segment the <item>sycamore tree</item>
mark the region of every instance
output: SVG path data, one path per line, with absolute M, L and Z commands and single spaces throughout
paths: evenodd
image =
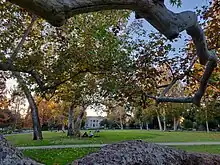
M 30 105 L 34 124 L 34 139 L 42 139 L 40 128 L 40 125 L 36 103 L 30 91 L 30 90 L 42 93 L 45 97 L 45 93 L 50 92 L 48 93 L 54 92 L 58 86 L 70 80 L 74 79 L 78 74 L 103 69 L 102 65 L 99 64 L 103 62 L 103 60 L 97 61 L 98 58 L 94 55 L 104 54 L 109 50 L 114 51 L 114 42 L 107 48 L 109 39 L 114 38 L 114 36 L 107 30 L 111 30 L 111 26 L 115 26 L 126 18 L 127 12 L 118 12 L 114 17 L 110 16 L 112 12 L 88 14 L 78 16 L 69 20 L 70 24 L 65 25 L 68 27 L 54 28 L 42 20 L 36 20 L 36 15 L 30 18 L 28 12 L 22 10 L 1 0 L 2 7 L 3 9 L 1 13 L 3 22 L 2 27 L 3 31 L 1 38 L 7 37 L 7 40 L 2 40 L 1 69 L 5 71 L 9 70 L 12 71 L 12 75 L 16 77 L 27 97 Z M 27 29 L 22 37 L 23 29 L 27 25 Z M 10 21 L 15 17 L 15 21 L 16 26 Z M 104 15 L 106 15 L 105 19 L 97 19 Z M 104 61 L 109 60 L 105 57 L 103 57 Z M 19 43 L 20 36 L 22 36 L 20 42 Z M 19 13 L 23 11 L 23 15 Z M 4 27 L 9 26 L 8 29 Z M 89 26 L 85 26 L 86 23 Z M 103 49 L 104 46 L 107 49 Z M 18 73 L 22 72 L 26 74 Z M 12 31 L 12 36 L 10 33 Z
M 137 2 L 136 0 L 122 1 L 115 0 L 111 1 L 104 1 L 98 0 L 83 1 L 79 3 L 73 0 L 71 1 L 68 0 L 56 1 L 33 0 L 19 0 L 21 1 L 14 0 L 10 0 L 10 2 L 14 3 L 44 18 L 48 21 L 55 26 L 60 26 L 64 24 L 67 20 L 69 18 L 76 14 L 112 9 L 127 9 L 135 11 L 136 15 L 136 18 L 144 18 L 155 27 L 158 31 L 164 35 L 169 39 L 172 40 L 178 37 L 179 33 L 185 30 L 191 36 L 196 47 L 197 52 L 196 52 L 201 64 L 207 66 L 203 75 L 201 79 L 199 88 L 193 97 L 181 98 L 162 98 L 164 97 L 154 98 L 159 102 L 184 102 L 193 103 L 199 106 L 201 99 L 205 92 L 207 85 L 209 79 L 213 71 L 217 64 L 216 52 L 212 51 L 209 51 L 207 45 L 205 35 L 201 27 L 198 23 L 197 17 L 195 13 L 190 11 L 186 11 L 179 13 L 174 13 L 168 10 L 164 4 L 164 0 L 158 0 L 154 1 L 150 0 L 142 0 Z M 170 1 L 174 3 L 181 1 Z
M 102 30 L 97 30 L 94 37 L 90 37 L 90 31 L 85 30 L 86 25 L 92 25 L 93 22 L 97 24 L 100 20 L 109 21 L 103 17 L 99 19 L 91 14 L 81 23 L 85 26 L 81 26 L 76 30 L 70 32 L 71 18 L 69 23 L 65 24 L 66 28 L 61 27 L 54 30 L 45 30 L 45 26 L 51 26 L 41 22 L 37 25 L 43 27 L 43 30 L 33 31 L 35 38 L 31 38 L 29 43 L 34 47 L 24 46 L 25 52 L 20 55 L 20 62 L 24 62 L 20 68 L 15 67 L 16 62 L 10 62 L 14 60 L 14 55 L 8 60 L 4 53 L 4 58 L 1 58 L 1 69 L 14 71 L 25 72 L 31 75 L 29 82 L 32 80 L 36 81 L 39 87 L 45 91 L 51 89 L 55 91 L 55 87 L 61 84 L 64 80 L 68 81 L 68 78 L 72 78 L 75 74 L 87 71 L 91 72 L 103 70 L 109 68 L 109 64 L 105 66 L 99 65 L 103 62 L 109 61 L 109 58 L 102 59 L 101 56 L 96 56 L 96 48 L 112 42 L 106 42 L 104 35 L 109 34 L 104 25 Z M 189 102 L 198 105 L 206 89 L 209 78 L 216 65 L 216 58 L 215 53 L 208 51 L 205 36 L 197 21 L 195 13 L 188 11 L 180 13 L 174 13 L 166 9 L 163 1 L 159 0 L 155 1 L 147 0 L 139 1 L 138 3 L 135 1 L 83 1 L 80 3 L 73 3 L 76 1 L 48 1 L 40 0 L 36 1 L 28 0 L 11 0 L 12 3 L 15 3 L 40 16 L 44 18 L 55 26 L 62 26 L 71 16 L 78 14 L 109 9 L 127 9 L 135 11 L 136 15 L 136 18 L 144 18 L 149 22 L 161 33 L 167 38 L 171 40 L 175 39 L 181 31 L 186 30 L 188 34 L 192 36 L 193 42 L 196 46 L 197 54 L 202 65 L 208 64 L 201 80 L 199 89 L 194 96 L 185 98 L 168 98 L 164 96 L 171 87 L 181 76 L 175 77 L 172 81 L 158 97 L 152 97 L 158 102 Z M 135 85 L 138 85 L 138 91 L 146 90 L 149 89 L 148 83 L 144 82 L 146 78 L 140 76 L 140 82 L 146 85 L 141 86 L 136 81 Z M 73 54 L 79 54 L 83 63 L 76 64 L 71 62 L 71 57 Z M 78 37 L 78 31 L 82 31 L 85 32 L 81 40 L 75 41 L 71 35 Z M 102 54 L 106 54 L 106 51 L 113 50 L 110 46 L 109 49 L 103 49 L 98 53 Z M 62 58 L 59 54 L 66 55 L 67 60 L 63 65 Z M 93 60 L 87 57 L 88 53 L 94 56 Z M 35 45 L 30 42 L 36 38 L 38 39 Z M 109 10 L 109 17 L 111 20 L 113 14 Z M 112 70 L 119 75 L 122 74 L 115 72 L 115 67 L 111 67 Z M 94 38 L 98 39 L 102 42 L 95 42 Z M 23 74 L 21 78 L 27 78 Z M 155 57 L 155 54 L 148 54 Z M 29 88 L 35 85 L 32 83 Z M 48 44 L 43 44 L 46 40 Z M 81 62 L 78 58 L 76 62 Z M 114 39 L 112 36 L 109 41 Z M 18 51 L 15 49 L 14 54 Z M 52 68 L 51 72 L 47 71 Z M 69 33 L 71 37 L 68 39 Z M 7 53 L 9 49 L 5 49 Z M 56 39 L 51 39 L 55 36 Z M 50 33 L 48 36 L 46 32 Z M 52 53 L 54 56 L 50 57 Z M 20 11 L 26 13 L 26 11 Z M 70 48 L 76 48 L 73 50 Z M 16 76 L 19 77 L 18 73 Z M 175 3 L 176 1 L 171 1 Z M 124 96 L 120 94 L 119 96 Z

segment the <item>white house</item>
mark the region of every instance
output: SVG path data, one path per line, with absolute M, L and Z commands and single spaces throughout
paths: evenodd
M 101 116 L 87 116 L 85 126 L 85 128 L 89 129 L 92 128 L 100 128 L 100 122 L 105 118 Z

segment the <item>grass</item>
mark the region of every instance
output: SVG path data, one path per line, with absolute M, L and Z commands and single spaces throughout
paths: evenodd
M 85 156 L 90 153 L 95 152 L 100 149 L 96 148 L 76 148 L 74 149 L 59 149 L 39 150 L 24 150 L 24 154 L 27 156 L 32 158 L 39 162 L 43 163 L 47 165 L 64 165 L 82 157 Z M 176 146 L 175 148 L 193 152 L 203 152 L 207 153 L 220 154 L 220 145 L 213 146 L 203 145 L 201 146 Z
M 83 157 L 88 154 L 94 152 L 98 150 L 98 148 L 77 148 L 75 149 L 57 149 L 37 150 L 25 150 L 23 151 L 24 155 L 33 159 L 37 161 L 46 165 L 66 165 L 67 163 L 71 163 L 72 161 L 80 158 Z
M 220 154 L 220 145 L 201 145 L 197 146 L 175 146 L 175 148 L 181 149 L 187 151 L 194 152 L 209 153 L 216 154 Z
M 191 142 L 214 141 L 220 141 L 220 133 L 193 132 L 163 132 L 157 131 L 135 130 L 102 130 L 99 134 L 100 137 L 88 138 L 71 138 L 60 132 L 43 132 L 44 140 L 40 141 L 32 141 L 32 134 L 20 134 L 7 136 L 7 139 L 17 146 L 30 146 L 53 145 L 78 144 L 100 144 L 117 142 L 126 140 L 130 140 L 141 139 L 150 142 Z M 50 149 L 44 150 L 46 149 L 30 150 L 24 150 L 24 154 L 29 157 L 47 165 L 63 165 L 69 163 L 86 155 L 92 152 L 99 150 L 99 148 L 72 148 L 70 149 Z M 176 146 L 176 148 L 181 149 L 188 151 L 195 152 L 205 152 L 209 153 L 220 154 L 220 145 L 203 145 L 199 146 Z
M 45 138 L 41 141 L 33 141 L 32 138 L 32 134 L 18 134 L 5 137 L 15 145 L 18 146 L 32 146 L 55 145 L 78 144 L 105 144 L 122 141 L 127 140 L 132 140 L 141 139 L 150 142 L 191 142 L 214 141 L 220 141 L 220 133 L 212 132 L 214 133 L 198 132 L 165 132 L 157 131 L 135 130 L 102 130 L 99 134 L 100 137 L 88 138 L 80 138 L 82 139 L 77 138 L 67 137 L 66 134 L 59 132 L 43 132 L 43 137 Z

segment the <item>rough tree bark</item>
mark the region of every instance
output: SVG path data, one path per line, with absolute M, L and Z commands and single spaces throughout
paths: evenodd
M 73 131 L 74 125 L 74 105 L 73 102 L 70 106 L 68 113 L 68 129 L 67 136 L 73 136 L 74 134 L 74 129 Z
M 29 10 L 30 11 L 44 18 L 54 26 L 60 26 L 64 24 L 66 20 L 76 14 L 84 13 L 110 9 L 128 9 L 132 10 L 136 12 L 137 18 L 143 18 L 149 22 L 152 25 L 161 33 L 171 40 L 178 37 L 179 33 L 185 30 L 191 36 L 196 47 L 196 52 L 201 64 L 206 65 L 205 70 L 200 82 L 200 86 L 198 90 L 193 97 L 181 98 L 168 98 L 164 97 L 154 98 L 157 102 L 170 102 L 193 103 L 199 107 L 201 99 L 204 94 L 207 87 L 208 81 L 214 69 L 217 65 L 217 60 L 216 53 L 208 50 L 205 36 L 203 31 L 198 23 L 197 17 L 195 13 L 190 11 L 186 11 L 179 13 L 174 13 L 166 8 L 164 4 L 164 0 L 110 0 L 106 1 L 100 0 L 85 0 L 81 1 L 77 0 L 8 0 L 11 2 Z
M 80 137 L 81 134 L 80 133 L 81 126 L 83 117 L 86 109 L 86 107 L 82 107 L 82 108 L 78 117 L 74 125 L 74 135 L 78 137 Z
M 13 72 L 14 75 L 17 79 L 20 86 L 21 84 L 22 90 L 23 90 L 25 94 L 27 99 L 28 99 L 29 105 L 31 109 L 32 118 L 33 126 L 33 140 L 38 140 L 38 139 L 42 140 L 43 139 L 41 129 L 40 122 L 38 114 L 38 109 L 35 101 L 31 93 L 23 79 L 20 74 L 21 73 L 15 72 Z

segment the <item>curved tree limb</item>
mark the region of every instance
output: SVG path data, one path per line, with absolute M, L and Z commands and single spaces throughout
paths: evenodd
M 13 53 L 10 57 L 10 60 L 13 61 L 14 61 L 14 60 L 16 57 L 19 51 L 23 45 L 26 39 L 32 28 L 34 24 L 37 19 L 37 16 L 36 15 L 32 15 L 34 16 L 32 17 L 31 22 L 25 31 L 21 39 L 21 40 L 18 45 L 15 49 Z
M 22 7 L 40 16 L 45 19 L 53 25 L 56 26 L 62 26 L 66 22 L 68 18 L 72 17 L 73 15 L 103 10 L 116 9 L 127 9 L 132 10 L 138 13 L 141 17 L 145 19 L 155 27 L 159 31 L 167 37 L 167 38 L 172 39 L 176 38 L 180 32 L 192 26 L 197 23 L 197 17 L 195 13 L 190 11 L 179 13 L 174 13 L 166 8 L 163 1 L 159 0 L 9 0 L 9 1 Z

